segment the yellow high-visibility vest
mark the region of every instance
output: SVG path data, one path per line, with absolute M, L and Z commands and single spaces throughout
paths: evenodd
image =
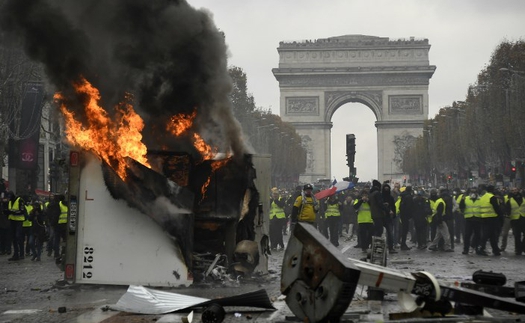
M 479 209 L 480 207 L 481 218 L 490 218 L 497 217 L 497 213 L 494 210 L 493 206 L 490 202 L 490 200 L 494 195 L 491 193 L 487 192 L 481 197 L 479 201 L 480 202 Z
M 510 198 L 510 203 L 511 209 L 510 220 L 517 220 L 521 217 L 525 217 L 525 201 L 524 199 L 521 205 L 518 205 L 518 204 L 514 198 Z
M 60 210 L 61 210 L 60 215 L 58 220 L 58 224 L 66 224 L 67 222 L 68 211 L 68 207 L 61 202 L 59 202 Z
M 283 208 L 278 206 L 273 200 L 270 206 L 270 210 L 269 215 L 270 213 L 270 219 L 276 218 L 281 219 L 281 218 L 285 218 L 285 213 Z
M 24 227 L 32 227 L 32 221 L 26 220 L 25 221 L 24 219 L 22 227 L 23 226 Z M 28 215 L 29 215 L 33 209 L 33 207 L 32 205 L 28 205 L 26 206 L 25 207 Z
M 363 223 L 373 223 L 373 221 L 370 206 L 368 202 L 362 202 L 358 210 L 358 214 L 357 218 L 358 224 Z M 358 202 L 357 198 L 354 202 L 354 205 L 358 203 Z
M 479 199 L 473 200 L 469 196 L 465 198 L 465 204 L 464 217 L 465 219 L 475 217 L 481 217 L 480 211 L 480 207 Z
M 336 216 L 340 216 L 339 205 L 340 204 L 337 203 L 333 204 L 327 204 L 327 208 L 325 212 L 325 216 L 328 217 Z
M 443 204 L 443 212 L 445 212 L 445 210 L 446 206 L 444 201 L 442 198 L 438 198 L 436 201 L 430 200 L 430 204 L 431 206 L 432 212 L 431 216 L 427 218 L 429 224 L 430 223 L 431 223 L 433 219 L 433 218 L 437 213 L 438 206 L 441 204 Z
M 16 212 L 20 211 L 20 197 L 16 199 L 14 203 L 11 201 L 9 201 L 8 206 L 9 211 L 12 212 Z M 25 215 L 23 214 L 18 215 L 14 214 L 10 214 L 8 217 L 9 220 L 18 221 L 25 221 Z

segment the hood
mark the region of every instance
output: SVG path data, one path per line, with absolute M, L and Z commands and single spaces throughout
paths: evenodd
M 386 183 L 385 182 L 382 186 L 381 191 L 382 195 L 386 202 L 388 196 L 390 196 L 392 192 L 390 185 Z M 385 191 L 385 188 L 388 188 L 388 191 Z

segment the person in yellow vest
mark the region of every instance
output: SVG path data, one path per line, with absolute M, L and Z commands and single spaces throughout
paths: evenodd
M 31 255 L 31 246 L 34 241 L 33 237 L 32 236 L 32 221 L 28 218 L 31 213 L 33 209 L 32 202 L 30 201 L 28 196 L 25 196 L 25 197 L 24 201 L 28 203 L 23 207 L 25 207 L 27 216 L 25 220 L 22 225 L 22 240 L 24 241 L 25 245 L 25 256 L 27 257 Z
M 61 254 L 60 250 L 61 242 L 65 242 L 67 233 L 68 213 L 68 207 L 63 194 L 58 197 L 58 204 L 60 211 L 58 218 L 57 225 L 55 226 L 54 241 L 53 248 L 54 246 L 54 257 L 59 259 Z
M 362 190 L 360 197 L 354 200 L 354 208 L 357 212 L 357 217 L 359 237 L 359 244 L 363 252 L 367 252 L 367 250 L 370 246 L 375 229 L 370 206 L 369 201 L 369 196 L 367 190 Z
M 324 200 L 325 220 L 327 225 L 329 236 L 331 242 L 335 247 L 339 246 L 339 234 L 341 226 L 341 210 L 342 203 L 339 199 L 338 195 L 334 194 Z
M 498 240 L 501 227 L 501 220 L 504 214 L 501 210 L 498 198 L 494 194 L 494 186 L 492 185 L 484 186 L 486 185 L 479 185 L 482 192 L 479 203 L 482 227 L 482 236 L 479 250 L 476 254 L 481 255 L 488 255 L 485 250 L 487 241 L 490 241 L 492 252 L 494 256 L 500 256 L 501 254 L 498 244 Z
M 8 218 L 10 222 L 12 239 L 13 239 L 13 256 L 7 260 L 11 261 L 15 261 L 19 260 L 24 259 L 24 242 L 22 234 L 23 223 L 26 219 L 27 215 L 23 200 L 21 197 L 17 197 L 14 193 L 10 192 L 10 199 L 8 205 Z
M 292 210 L 291 220 L 292 224 L 299 222 L 303 223 L 307 223 L 313 226 L 316 226 L 316 215 L 319 209 L 319 204 L 317 200 L 313 194 L 313 185 L 309 184 L 304 185 L 302 194 L 297 197 L 294 203 Z
M 437 225 L 435 221 L 433 220 L 436 200 L 437 201 L 439 198 L 439 193 L 437 189 L 431 189 L 429 193 L 429 202 L 431 206 L 432 211 L 431 215 L 427 217 L 427 220 L 429 224 L 430 241 L 433 241 L 436 235 L 437 231 Z
M 270 220 L 270 235 L 271 249 L 275 250 L 280 247 L 280 248 L 284 249 L 283 234 L 283 227 L 287 221 L 284 208 L 286 202 L 284 198 L 280 196 L 278 188 L 274 187 L 271 191 L 270 204 L 269 214 Z
M 445 201 L 442 197 L 448 196 L 448 190 L 444 189 L 440 189 L 440 196 L 434 201 L 433 208 L 432 223 L 434 223 L 436 228 L 436 234 L 434 238 L 427 249 L 433 251 L 438 251 L 438 244 L 441 238 L 443 238 L 444 244 L 444 252 L 451 252 L 455 251 L 451 248 L 451 244 L 450 233 L 447 224 L 445 221 L 446 205 Z
M 475 252 L 479 252 L 479 245 L 481 237 L 481 216 L 479 206 L 480 205 L 478 193 L 476 187 L 472 187 L 467 194 L 463 196 L 459 203 L 460 212 L 463 214 L 465 220 L 464 223 L 464 245 L 462 254 L 468 255 L 471 247 Z
M 524 200 L 522 194 L 518 188 L 512 188 L 507 201 L 506 205 L 508 214 L 510 214 L 510 222 L 512 229 L 514 237 L 515 247 L 515 255 L 521 255 L 525 250 L 525 205 Z

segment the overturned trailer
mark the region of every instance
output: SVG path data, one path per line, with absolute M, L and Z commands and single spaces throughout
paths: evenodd
M 75 283 L 96 284 L 136 284 L 154 286 L 172 286 L 189 285 L 195 280 L 201 280 L 213 259 L 221 254 L 232 271 L 236 261 L 234 252 L 239 243 L 248 241 L 258 248 L 257 261 L 250 270 L 267 272 L 267 260 L 266 256 L 268 223 L 266 208 L 262 202 L 268 200 L 270 160 L 268 156 L 246 155 L 242 158 L 194 162 L 189 154 L 160 151 L 152 151 L 148 153 L 151 169 L 128 157 L 125 179 L 118 175 L 111 167 L 86 151 L 71 151 L 70 156 L 70 166 L 68 234 L 62 263 L 67 281 Z

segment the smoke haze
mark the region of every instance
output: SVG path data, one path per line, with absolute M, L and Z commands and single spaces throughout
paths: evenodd
M 144 120 L 143 141 L 149 149 L 166 149 L 176 151 L 191 149 L 190 136 L 185 139 L 186 143 L 174 139 L 164 131 L 164 126 L 171 116 L 180 113 L 190 113 L 196 108 L 195 130 L 203 135 L 207 142 L 223 151 L 231 150 L 236 156 L 242 156 L 245 150 L 239 124 L 233 115 L 228 95 L 232 87 L 227 68 L 227 49 L 223 34 L 218 31 L 210 17 L 206 12 L 192 8 L 186 1 L 172 0 L 117 0 L 111 1 L 89 0 L 66 1 L 58 0 L 6 0 L 0 10 L 0 28 L 21 40 L 28 56 L 44 64 L 48 79 L 65 97 L 68 108 L 74 112 L 77 120 L 85 120 L 82 98 L 74 94 L 72 83 L 84 77 L 100 90 L 102 98 L 101 106 L 111 115 L 116 104 L 123 99 L 125 92 L 133 93 L 135 101 L 134 107 Z

